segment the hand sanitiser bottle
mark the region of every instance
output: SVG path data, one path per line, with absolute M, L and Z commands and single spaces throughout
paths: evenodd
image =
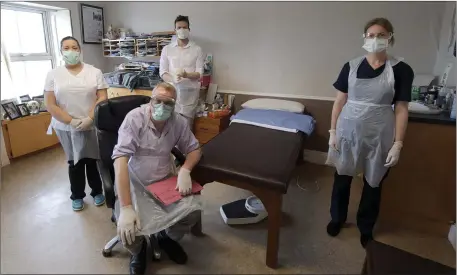
M 456 101 L 457 103 L 457 98 L 454 90 L 453 97 L 453 101 L 450 114 L 450 118 L 455 120 L 456 118 L 456 110 L 457 106 L 455 105 L 457 105 Z

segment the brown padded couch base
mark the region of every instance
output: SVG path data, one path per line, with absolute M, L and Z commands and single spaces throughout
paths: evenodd
M 225 179 L 240 181 L 259 187 L 273 189 L 279 192 L 286 193 L 294 169 L 303 149 L 303 144 L 306 135 L 302 133 L 293 133 L 276 130 L 250 125 L 237 123 L 233 123 L 224 131 L 202 146 L 203 156 L 199 163 L 193 170 L 193 177 L 202 184 L 214 181 L 222 181 Z

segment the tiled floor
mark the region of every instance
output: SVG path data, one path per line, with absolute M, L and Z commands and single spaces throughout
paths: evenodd
M 336 238 L 329 238 L 324 230 L 329 218 L 328 210 L 332 179 L 332 168 L 307 164 L 300 167 L 300 184 L 306 187 L 306 192 L 292 183 L 284 200 L 284 226 L 281 231 L 280 254 L 279 259 L 281 267 L 275 271 L 264 266 L 266 234 L 266 222 L 249 226 L 229 227 L 223 223 L 219 213 L 219 205 L 246 196 L 247 192 L 221 184 L 213 183 L 206 185 L 203 194 L 205 201 L 203 224 L 206 238 L 186 237 L 182 243 L 189 255 L 189 263 L 185 266 L 178 266 L 165 259 L 158 263 L 151 263 L 148 273 L 169 274 L 185 273 L 190 274 L 255 273 L 282 274 L 303 273 L 328 273 L 338 274 L 360 273 L 364 258 L 364 250 L 360 247 L 358 231 L 354 225 L 346 229 Z M 91 197 L 86 198 L 86 209 L 78 214 L 71 210 L 70 194 L 65 157 L 60 147 L 16 160 L 2 169 L 1 212 L 1 273 L 85 273 L 128 274 L 128 253 L 120 246 L 116 247 L 112 258 L 102 258 L 101 251 L 106 242 L 115 235 L 115 228 L 110 219 L 110 211 L 105 207 L 95 207 Z M 445 264 L 455 267 L 455 252 L 446 239 L 439 239 L 402 232 L 390 233 L 378 233 L 377 239 L 428 257 Z M 354 181 L 350 208 L 349 221 L 353 223 L 360 193 L 360 182 Z

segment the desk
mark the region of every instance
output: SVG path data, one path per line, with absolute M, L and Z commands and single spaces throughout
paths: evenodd
M 439 115 L 433 120 L 425 120 L 427 116 L 411 115 L 405 136 L 404 143 L 399 162 L 396 166 L 392 168 L 389 175 L 383 184 L 380 214 L 378 222 L 379 226 L 388 230 L 401 227 L 423 233 L 447 238 L 451 222 L 456 220 L 456 129 L 455 124 L 445 120 L 439 120 Z
M 2 121 L 2 129 L 7 152 L 10 159 L 14 158 L 47 148 L 55 145 L 60 142 L 54 132 L 50 135 L 47 135 L 47 130 L 51 120 L 51 115 L 47 112 L 38 113 L 40 114 L 23 117 L 13 120 L 6 120 Z

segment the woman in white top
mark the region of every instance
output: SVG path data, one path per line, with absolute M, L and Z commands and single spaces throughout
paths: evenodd
M 46 106 L 52 117 L 50 128 L 48 132 L 54 129 L 63 147 L 69 164 L 69 176 L 71 188 L 71 197 L 73 210 L 78 211 L 84 209 L 85 181 L 86 176 L 92 190 L 91 195 L 94 199 L 95 205 L 99 206 L 104 204 L 105 198 L 103 194 L 102 184 L 95 161 L 99 158 L 96 134 L 93 124 L 94 110 L 96 105 L 107 98 L 107 84 L 104 80 L 101 70 L 80 61 L 81 48 L 79 43 L 74 37 L 64 37 L 61 42 L 61 51 L 65 65 L 56 68 L 49 72 L 46 79 L 44 93 Z

